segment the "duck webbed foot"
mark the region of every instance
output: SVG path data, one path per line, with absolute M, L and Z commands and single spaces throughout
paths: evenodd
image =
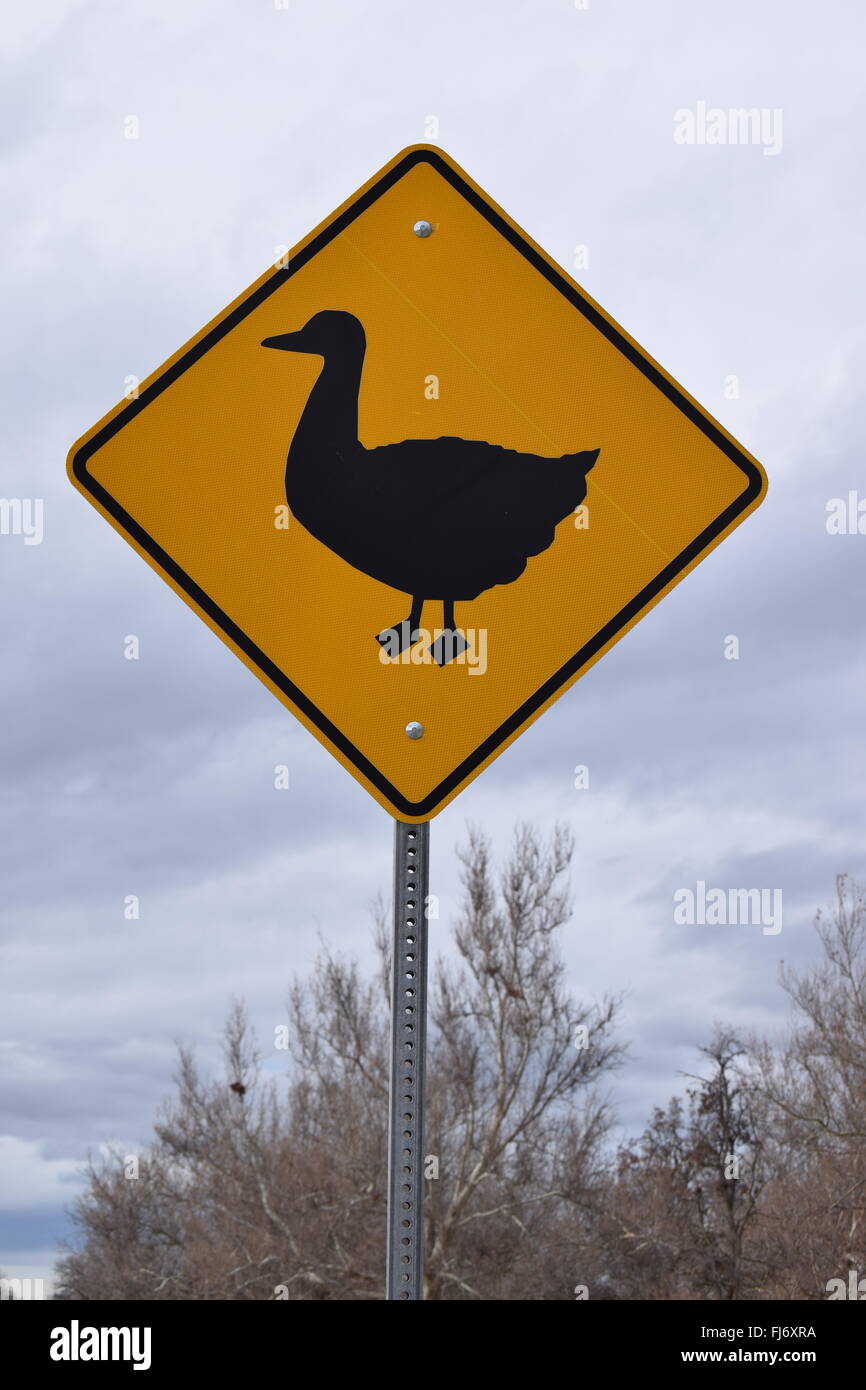
M 421 634 L 419 629 L 423 606 L 423 599 L 413 597 L 411 612 L 408 618 L 377 634 L 376 639 L 392 658 L 397 656 L 420 640 Z
M 413 627 L 410 621 L 406 619 L 390 628 L 383 630 L 375 638 L 391 657 L 396 657 L 420 640 L 421 634 L 419 630 Z
M 453 628 L 444 628 L 429 649 L 433 659 L 439 666 L 444 666 L 464 653 L 468 648 L 469 644 L 459 629 Z

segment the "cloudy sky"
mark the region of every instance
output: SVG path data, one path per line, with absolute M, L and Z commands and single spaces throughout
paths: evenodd
M 6 6 L 0 32 L 4 327 L 3 497 L 45 499 L 42 544 L 0 534 L 3 663 L 0 947 L 0 1268 L 24 1275 L 49 1271 L 85 1153 L 113 1140 L 137 1148 L 171 1083 L 176 1040 L 194 1041 L 207 1062 L 231 995 L 244 994 L 263 1036 L 282 1020 L 287 980 L 310 966 L 321 933 L 336 949 L 369 956 L 367 901 L 389 882 L 391 826 L 385 814 L 70 487 L 63 468 L 68 445 L 121 397 L 127 375 L 145 376 L 401 148 L 427 139 L 432 115 L 441 145 L 555 258 L 571 269 L 576 244 L 589 248 L 580 282 L 765 465 L 771 484 L 766 504 L 433 823 L 432 887 L 442 904 L 432 943 L 444 942 L 457 893 L 453 849 L 471 819 L 505 846 L 518 813 L 547 829 L 564 817 L 576 833 L 575 915 L 563 941 L 572 988 L 584 996 L 628 990 L 623 1032 L 633 1047 L 615 1091 L 627 1133 L 680 1085 L 716 1019 L 773 1031 L 786 1020 L 777 966 L 814 957 L 812 918 L 843 869 L 864 877 L 864 536 L 827 533 L 827 501 L 866 487 L 862 456 L 863 15 L 855 1 L 695 0 L 479 0 L 408 6 L 404 0 L 249 0 L 21 0 Z M 675 923 L 673 892 L 697 883 L 783 890 L 783 931 Z M 774 112 L 782 147 L 677 143 L 675 113 L 699 105 Z M 274 790 L 274 764 L 290 765 L 291 791 Z M 141 920 L 124 921 L 125 895 L 140 896 Z M 140 637 L 140 661 L 123 659 L 128 633 Z M 575 764 L 589 765 L 590 789 L 574 789 Z M 739 638 L 739 660 L 724 659 L 727 636 Z M 124 138 L 128 116 L 139 117 L 140 139 Z

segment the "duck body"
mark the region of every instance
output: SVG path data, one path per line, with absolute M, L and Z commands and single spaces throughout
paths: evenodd
M 409 439 L 367 450 L 358 439 L 358 400 L 367 341 L 358 318 L 341 311 L 321 311 L 299 331 L 265 339 L 262 346 L 322 356 L 324 363 L 290 443 L 285 474 L 286 499 L 293 516 L 318 540 L 352 566 L 380 582 L 412 596 L 411 614 L 402 624 L 396 651 L 414 641 L 425 599 L 443 601 L 445 630 L 454 638 L 454 602 L 473 599 L 495 585 L 509 585 L 522 574 L 529 559 L 550 547 L 558 524 L 586 498 L 586 476 L 597 460 L 599 449 L 551 457 L 520 453 L 491 443 L 447 436 L 431 439 Z M 435 656 L 443 665 L 457 649 L 452 641 L 448 654 Z M 377 635 L 383 645 L 396 628 Z
M 285 481 L 287 503 L 296 519 L 320 541 L 360 571 L 393 588 L 429 598 L 471 600 L 492 586 L 510 584 L 524 572 L 528 559 L 545 551 L 553 541 L 556 525 L 573 512 L 586 496 L 586 476 L 599 451 L 539 459 L 484 442 L 447 437 L 406 441 L 369 450 L 358 444 L 352 449 L 332 449 L 326 466 L 327 480 L 323 487 L 323 457 L 308 450 L 302 437 L 289 450 Z

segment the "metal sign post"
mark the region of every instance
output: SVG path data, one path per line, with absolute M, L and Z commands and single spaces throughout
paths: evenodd
M 429 823 L 411 824 L 395 821 L 394 858 L 394 927 L 392 953 L 391 1028 L 388 1161 L 388 1217 L 386 1299 L 391 1300 L 423 1300 L 424 1094 L 426 1043 L 427 965 L 427 932 L 426 909 L 429 875 Z

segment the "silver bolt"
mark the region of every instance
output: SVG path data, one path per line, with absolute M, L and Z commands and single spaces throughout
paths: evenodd
M 411 721 L 406 725 L 405 732 L 408 738 L 412 740 L 418 740 L 423 736 L 424 730 L 423 725 L 417 721 Z
M 413 229 L 415 235 L 421 238 L 427 238 L 433 233 L 433 225 L 427 220 L 422 219 L 415 223 Z

